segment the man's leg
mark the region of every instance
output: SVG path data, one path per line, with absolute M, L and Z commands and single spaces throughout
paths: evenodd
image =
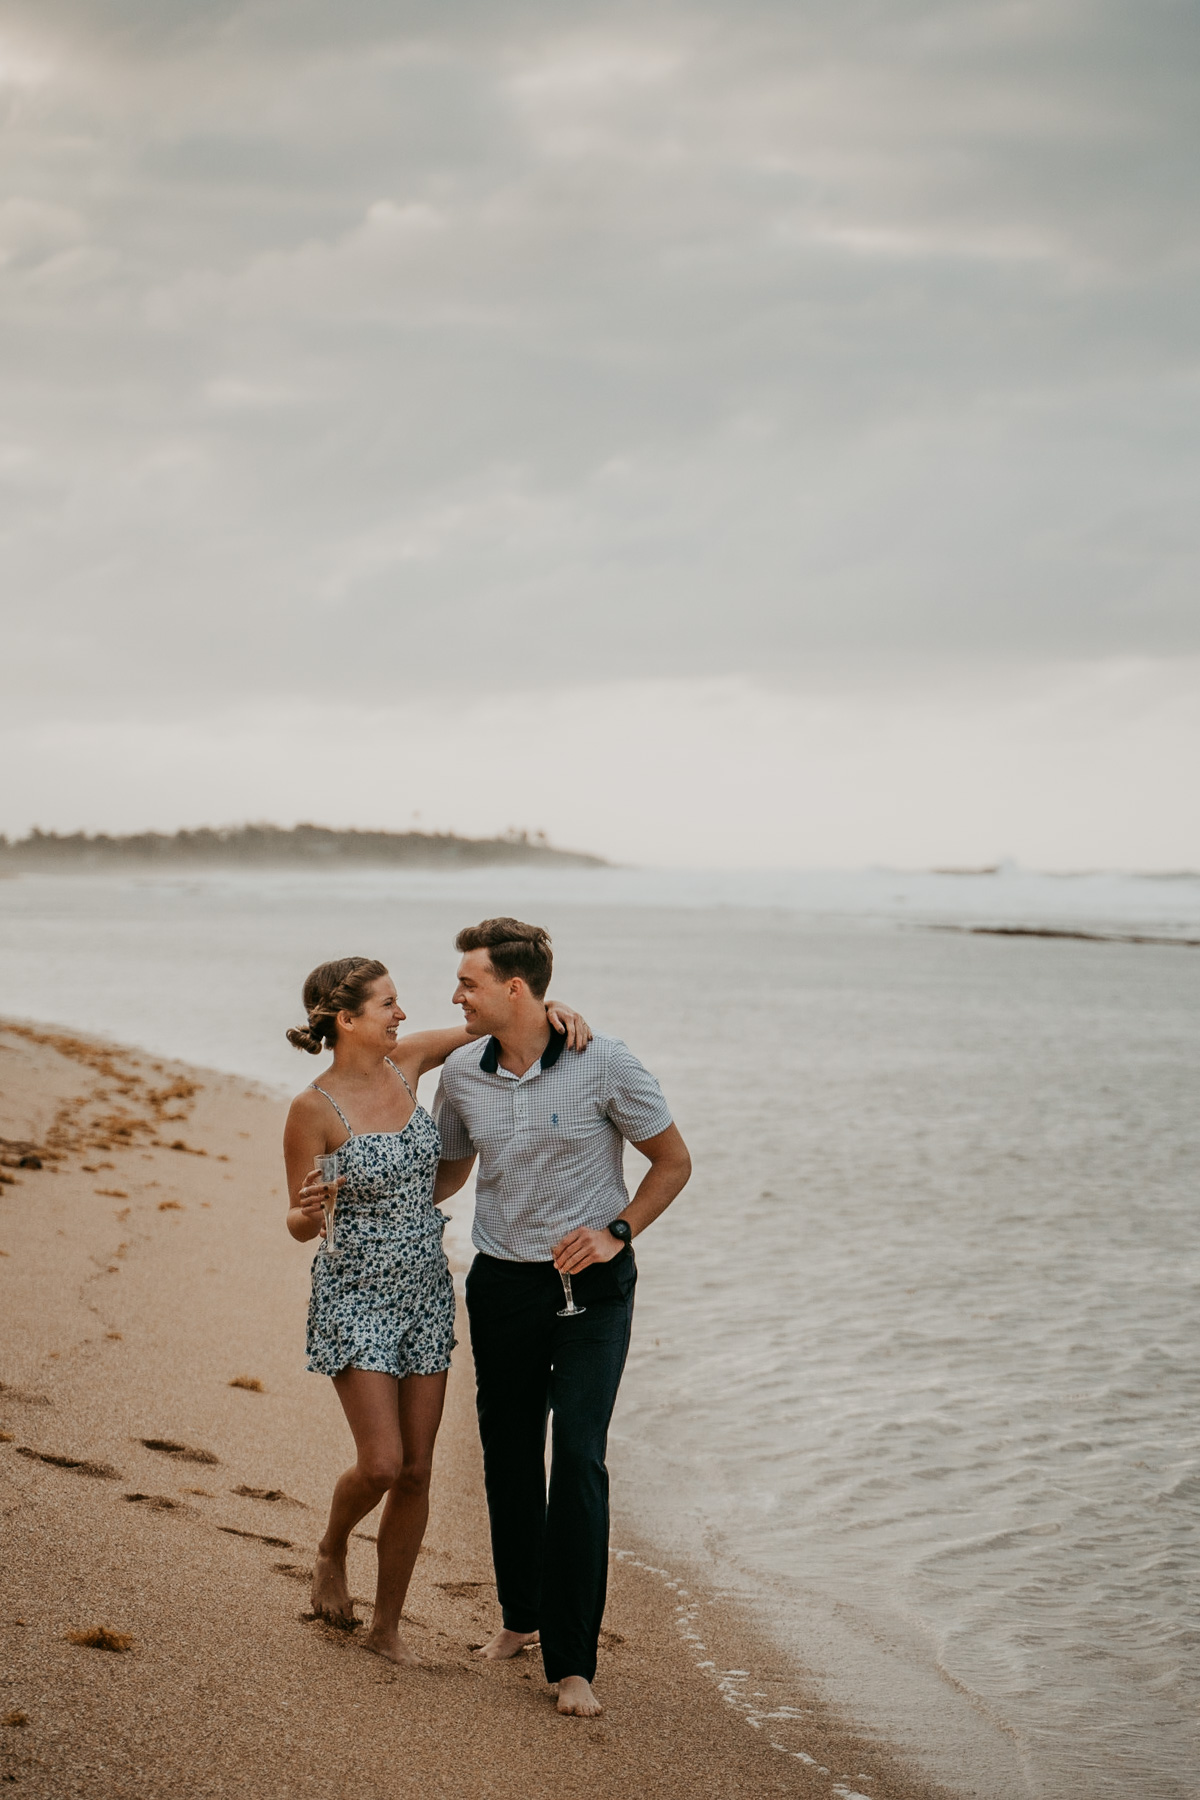
M 626 1290 L 603 1300 L 589 1298 L 585 1317 L 555 1321 L 550 1399 L 553 1416 L 552 1461 L 544 1557 L 541 1638 L 546 1678 L 552 1682 L 575 1676 L 590 1684 L 595 1675 L 597 1643 L 606 1600 L 609 1532 L 608 1479 L 605 1459 L 609 1426 L 628 1349 L 633 1307 L 633 1269 L 630 1265 Z
M 498 1599 L 506 1632 L 529 1636 L 539 1629 L 546 1512 L 545 1443 L 550 1373 L 550 1328 L 555 1319 L 546 1299 L 545 1270 L 539 1265 L 506 1264 L 478 1256 L 467 1280 L 467 1303 L 477 1383 L 477 1405 Z M 501 1647 L 498 1654 L 510 1654 L 519 1644 Z

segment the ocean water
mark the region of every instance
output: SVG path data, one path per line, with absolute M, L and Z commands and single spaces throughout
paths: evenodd
M 639 1244 L 639 1318 L 611 1451 L 616 1505 L 661 1545 L 664 1561 L 738 1595 L 856 1716 L 909 1746 L 937 1775 L 988 1800 L 1179 1800 L 1200 1795 L 1197 1752 L 1200 1538 L 1200 1228 L 1195 1201 L 1200 1160 L 1200 948 L 971 935 L 937 927 L 1009 924 L 1133 935 L 1200 936 L 1200 879 L 997 877 L 484 871 L 447 878 L 425 875 L 22 878 L 0 882 L 0 1012 L 71 1024 L 296 1090 L 317 1067 L 283 1042 L 312 963 L 354 950 L 389 962 L 414 1027 L 449 1021 L 456 927 L 491 912 L 515 911 L 548 924 L 559 956 L 555 991 L 630 1043 L 659 1074 L 696 1159 L 692 1186 Z M 718 1669 L 732 1698 L 786 1755 L 804 1751 L 803 1718 L 778 1679 Z

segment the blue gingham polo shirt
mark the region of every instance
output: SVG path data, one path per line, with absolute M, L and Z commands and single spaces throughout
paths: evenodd
M 501 1260 L 538 1262 L 550 1260 L 553 1245 L 575 1228 L 602 1229 L 621 1213 L 629 1199 L 623 1173 L 623 1141 L 639 1143 L 669 1128 L 673 1119 L 657 1081 L 621 1040 L 598 1034 L 582 1053 L 563 1053 L 565 1034 L 553 1033 L 543 1057 L 520 1077 L 500 1067 L 498 1040 L 469 1044 L 452 1053 L 444 1065 L 434 1107 L 445 1159 L 457 1160 L 479 1152 L 473 1241 L 477 1249 Z

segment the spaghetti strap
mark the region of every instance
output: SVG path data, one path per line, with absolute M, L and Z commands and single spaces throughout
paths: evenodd
M 415 1107 L 417 1104 L 417 1098 L 406 1078 L 402 1071 L 388 1058 L 384 1058 L 390 1068 L 398 1075 L 406 1089 Z
M 328 1100 L 332 1106 L 351 1137 L 355 1135 L 352 1128 L 338 1104 L 328 1092 L 314 1081 L 310 1086 Z

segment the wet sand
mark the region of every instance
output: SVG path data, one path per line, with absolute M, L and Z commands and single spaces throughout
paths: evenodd
M 349 1439 L 330 1383 L 304 1372 L 302 1350 L 310 1252 L 284 1232 L 280 1102 L 236 1079 L 24 1025 L 0 1027 L 0 1778 L 28 1796 L 353 1796 L 358 1800 L 430 1795 L 485 1800 L 786 1795 L 949 1800 L 890 1751 L 825 1706 L 793 1668 L 734 1611 L 657 1570 L 654 1552 L 623 1528 L 615 1494 L 614 1563 L 597 1686 L 607 1712 L 596 1722 L 559 1718 L 535 1655 L 483 1666 L 470 1653 L 496 1626 L 467 1346 L 458 1348 L 435 1468 L 432 1519 L 409 1599 L 405 1631 L 423 1666 L 398 1671 L 308 1614 L 307 1576 L 332 1482 L 348 1460 Z M 368 1619 L 374 1560 L 369 1518 L 352 1545 L 351 1584 Z

